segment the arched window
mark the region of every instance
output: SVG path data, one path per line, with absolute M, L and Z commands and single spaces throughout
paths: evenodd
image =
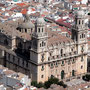
M 53 63 L 51 63 L 51 67 L 53 67 Z
M 41 56 L 41 60 L 43 63 L 44 58 L 44 54 L 42 54 Z
M 63 49 L 61 49 L 61 57 L 63 54 Z
M 45 70 L 44 69 L 44 66 L 42 64 L 41 71 Z
M 42 27 L 42 31 L 43 33 L 43 29 Z
M 81 65 L 81 69 L 83 69 L 83 65 Z
M 82 38 L 84 38 L 84 34 L 82 34 Z
M 42 46 L 41 42 L 40 44 L 40 48 Z
M 82 37 L 82 35 L 80 35 L 80 40 Z
M 79 19 L 79 23 L 80 25 L 80 21 Z
M 85 35 L 84 33 L 84 37 L 85 39 Z
M 62 65 L 64 65 L 64 61 L 62 61 Z
M 27 33 L 27 29 L 25 29 L 26 34 Z
M 81 56 L 81 63 L 84 59 L 83 56 Z
M 82 25 L 84 23 L 83 19 L 82 21 Z
M 75 76 L 75 70 L 72 70 L 72 76 Z
M 44 42 L 42 40 L 42 46 L 44 46 Z
M 61 79 L 64 79 L 64 76 L 65 74 L 63 69 L 61 72 Z
M 41 75 L 41 78 L 45 77 L 43 76 L 45 75 Z
M 40 28 L 38 28 L 38 32 L 40 32 Z

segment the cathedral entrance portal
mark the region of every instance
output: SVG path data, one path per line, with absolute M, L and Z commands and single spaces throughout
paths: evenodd
M 61 73 L 61 79 L 65 78 L 64 77 L 64 73 L 65 75 L 64 70 L 62 70 Z

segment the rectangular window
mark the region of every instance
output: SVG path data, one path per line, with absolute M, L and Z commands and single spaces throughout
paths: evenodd
M 48 61 L 50 61 L 50 57 L 48 57 Z
M 83 66 L 81 66 L 81 69 L 83 69 Z
M 64 65 L 64 61 L 62 61 L 62 65 Z
M 62 64 L 64 64 L 64 61 L 62 61 Z
M 84 52 L 84 46 L 81 47 L 81 52 Z
M 26 34 L 27 33 L 27 29 L 25 29 Z
M 42 54 L 42 59 L 44 59 L 44 54 Z
M 81 58 L 81 62 L 84 60 L 82 55 Z
M 75 59 L 73 57 L 72 63 L 75 63 Z
M 56 68 L 58 65 L 57 61 L 55 64 Z
M 44 60 L 44 54 L 42 54 L 41 57 L 42 63 Z
M 44 66 L 42 64 L 41 71 L 45 70 L 44 69 Z
M 43 76 L 45 75 L 41 75 L 41 78 L 45 77 Z
M 54 63 L 51 63 L 51 67 L 52 69 L 54 65 L 52 64 Z

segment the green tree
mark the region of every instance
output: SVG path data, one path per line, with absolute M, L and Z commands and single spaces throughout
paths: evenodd
M 44 85 L 42 82 L 40 82 L 37 84 L 37 88 L 41 88 L 45 86 Z
M 62 86 L 65 88 L 68 86 L 65 84 Z
M 57 85 L 63 86 L 65 84 L 63 83 L 65 82 L 61 81 L 57 83 L 59 84 Z
M 49 80 L 44 83 L 41 82 L 37 83 L 37 81 L 33 81 L 32 80 L 31 85 L 36 87 L 39 88 L 43 87 L 47 89 L 50 88 L 51 84 L 56 84 L 64 87 L 65 89 L 67 87 L 66 83 L 65 85 L 63 81 L 59 81 L 59 79 L 54 77 L 55 76 L 51 77 L 48 79 Z
M 90 13 L 87 14 L 90 15 Z
M 50 87 L 52 83 L 53 82 L 47 81 L 44 83 L 44 88 L 46 88 L 46 89 Z
M 52 84 L 58 84 L 59 80 L 58 78 L 52 77 L 48 79 L 49 80 L 44 83 L 45 88 L 49 88 L 51 85 Z
M 90 75 L 88 74 L 85 75 L 81 78 L 86 81 L 90 81 Z
M 31 85 L 37 87 L 37 81 L 33 81 L 32 80 Z
M 66 83 L 65 85 L 63 81 L 61 81 L 57 83 L 59 84 L 57 85 L 63 86 L 65 89 L 67 87 Z

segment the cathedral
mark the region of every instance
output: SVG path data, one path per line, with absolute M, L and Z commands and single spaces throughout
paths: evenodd
M 32 23 L 28 17 L 29 16 L 24 16 L 27 18 L 21 23 L 16 24 L 18 25 L 12 24 L 14 23 L 10 24 L 5 23 L 4 25 L 0 24 L 0 64 L 3 64 L 4 66 L 14 70 L 18 72 L 21 72 L 27 74 L 31 79 L 31 80 L 39 82 L 44 82 L 48 80 L 48 78 L 52 77 L 53 76 L 61 80 L 69 81 L 70 80 L 76 78 L 81 78 L 82 76 L 83 75 L 87 73 L 87 52 L 88 48 L 87 39 L 87 31 L 88 31 L 87 27 L 84 22 L 85 18 L 85 15 L 83 11 L 81 10 L 79 11 L 77 11 L 75 18 L 75 23 L 72 27 L 71 29 L 72 33 L 72 37 L 70 38 L 68 38 L 57 33 L 49 30 L 45 25 L 45 22 L 43 18 L 38 18 L 33 25 L 33 23 Z

